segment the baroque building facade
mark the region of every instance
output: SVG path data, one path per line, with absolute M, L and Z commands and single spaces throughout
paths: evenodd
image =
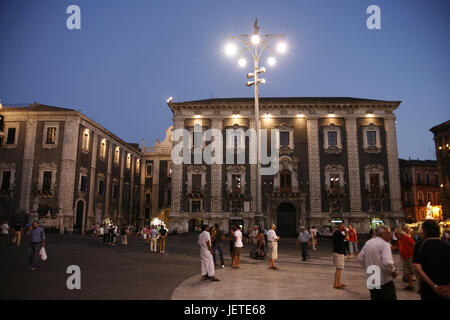
M 439 177 L 440 195 L 440 199 L 442 206 L 442 212 L 444 221 L 450 219 L 450 120 L 449 120 L 430 129 L 430 130 L 434 135 L 435 146 L 436 154 L 437 166 Z
M 432 206 L 436 206 L 440 205 L 440 192 L 438 172 L 436 161 L 432 160 L 409 160 L 399 159 L 402 195 L 402 208 L 405 215 L 406 222 L 411 223 L 422 221 L 426 219 L 427 211 L 427 205 L 429 202 Z
M 35 103 L 28 106 L 0 108 L 1 123 L 0 178 L 1 185 L 0 200 L 0 215 L 22 221 L 31 216 L 57 218 L 60 222 L 60 230 L 83 232 L 94 223 L 99 223 L 109 220 L 118 223 L 138 223 L 143 220 L 143 208 L 140 200 L 141 178 L 143 156 L 138 145 L 127 143 L 78 111 Z
M 261 176 L 260 188 L 261 208 L 257 208 L 256 174 L 257 170 L 256 164 L 249 161 L 249 151 L 257 145 L 254 137 L 242 135 L 248 129 L 257 129 L 254 114 L 254 100 L 249 98 L 233 98 L 167 103 L 173 114 L 173 129 L 185 129 L 190 133 L 189 141 L 196 141 L 195 126 L 201 126 L 202 130 L 215 129 L 222 133 L 219 144 L 223 144 L 223 159 L 209 164 L 205 162 L 173 163 L 171 174 L 171 211 L 168 218 L 170 229 L 185 232 L 200 223 L 218 223 L 226 231 L 231 225 L 240 224 L 246 229 L 256 223 L 266 228 L 274 222 L 282 236 L 295 236 L 301 226 L 328 225 L 334 221 L 341 221 L 352 224 L 361 232 L 367 232 L 379 222 L 393 226 L 403 224 L 404 216 L 401 210 L 401 194 L 395 120 L 394 111 L 402 102 L 349 98 L 260 98 L 260 126 L 262 130 L 278 129 L 276 149 L 279 155 L 278 173 Z M 238 152 L 241 147 L 246 161 L 227 164 L 226 157 L 230 149 L 235 161 L 238 157 Z M 200 153 L 206 150 L 211 142 L 203 138 Z M 266 139 L 267 145 L 271 146 L 271 137 L 269 132 Z M 197 156 L 193 149 L 192 160 Z M 226 134 L 229 129 L 232 136 Z

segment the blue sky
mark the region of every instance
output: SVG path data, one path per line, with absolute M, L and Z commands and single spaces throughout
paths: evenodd
M 171 123 L 171 113 L 165 102 L 170 95 L 177 101 L 231 97 L 252 97 L 253 91 L 244 85 L 246 71 L 237 66 L 236 60 L 225 57 L 223 50 L 227 35 L 250 33 L 256 15 L 263 33 L 287 33 L 288 53 L 278 58 L 276 66 L 268 69 L 265 75 L 267 82 L 261 89 L 261 96 L 342 96 L 403 101 L 396 113 L 399 156 L 405 158 L 435 159 L 433 139 L 429 128 L 450 119 L 450 63 L 449 58 L 450 0 L 369 0 L 226 1 L 198 0 L 183 1 L 117 0 L 0 0 L 0 98 L 4 104 L 39 102 L 45 104 L 78 109 L 125 140 L 140 143 L 144 137 L 147 145 L 153 145 L 156 138 L 163 139 L 165 130 Z M 71 3 L 81 7 L 81 30 L 68 30 L 66 26 L 66 9 Z M 381 30 L 370 30 L 366 27 L 367 7 L 373 3 L 381 7 Z

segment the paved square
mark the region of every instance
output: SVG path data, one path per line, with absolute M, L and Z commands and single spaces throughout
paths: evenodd
M 255 260 L 248 257 L 248 245 L 244 251 L 240 270 L 232 269 L 227 247 L 224 251 L 226 268 L 217 270 L 216 275 L 221 282 L 201 281 L 199 251 L 196 245 L 196 237 L 172 236 L 168 238 L 166 254 L 151 254 L 142 239 L 132 236 L 128 246 L 117 245 L 112 247 L 99 244 L 96 238 L 87 236 L 49 234 L 47 247 L 48 261 L 39 263 L 37 272 L 28 271 L 26 267 L 26 256 L 28 248 L 27 237 L 21 247 L 8 246 L 0 249 L 1 256 L 0 275 L 0 299 L 159 299 L 194 300 L 198 299 L 275 300 L 279 299 L 310 300 L 330 299 L 335 300 L 369 300 L 369 294 L 365 286 L 364 268 L 355 260 L 347 260 L 342 276 L 342 282 L 348 286 L 340 290 L 333 289 L 334 269 L 331 256 L 331 244 L 327 242 L 320 242 L 317 251 L 310 251 L 310 261 L 301 262 L 300 249 L 296 247 L 294 239 L 282 239 L 279 245 L 279 258 L 276 263 L 280 270 L 269 270 L 267 261 Z M 69 265 L 78 265 L 81 269 L 81 290 L 69 290 L 66 285 L 67 277 L 66 270 Z M 407 292 L 402 289 L 407 285 L 398 277 L 395 282 L 399 299 L 412 300 L 420 298 L 417 292 Z M 395 260 L 399 266 L 399 254 L 394 254 Z

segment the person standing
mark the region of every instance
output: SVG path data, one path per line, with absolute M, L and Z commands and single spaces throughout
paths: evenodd
M 202 231 L 199 236 L 197 244 L 200 248 L 201 270 L 202 276 L 201 281 L 209 280 L 214 281 L 218 281 L 220 280 L 214 277 L 215 272 L 213 258 L 213 254 L 211 246 L 211 240 L 209 231 L 209 227 L 206 225 L 202 225 L 201 230 Z
M 22 227 L 21 225 L 17 223 L 14 227 L 15 232 L 14 237 L 12 241 L 12 243 L 14 243 L 17 245 L 15 246 L 20 246 L 21 242 L 22 232 Z
M 165 252 L 166 239 L 168 235 L 167 228 L 166 230 L 164 225 L 162 225 L 159 231 L 159 249 L 160 253 L 164 254 Z
M 358 250 L 358 244 L 357 233 L 355 229 L 349 223 L 348 228 L 348 238 L 349 254 L 350 252 L 349 257 L 351 260 L 353 257 L 353 253 L 355 253 L 355 256 L 358 256 L 359 251 Z
M 154 226 L 151 226 L 150 235 L 149 234 L 150 242 L 150 252 L 156 253 L 157 252 L 158 232 L 156 229 L 156 226 L 152 225 Z
M 374 271 L 379 273 L 379 286 L 377 287 L 367 283 L 370 294 L 371 300 L 396 300 L 396 289 L 393 280 L 397 275 L 391 249 L 391 244 L 392 234 L 389 227 L 384 225 L 376 228 L 376 237 L 367 241 L 364 246 L 359 255 L 358 260 L 365 268 L 366 272 L 367 280 L 371 278 Z
M 340 289 L 346 287 L 346 285 L 342 284 L 340 280 L 342 270 L 344 269 L 345 255 L 345 250 L 346 252 L 345 245 L 346 229 L 344 224 L 340 224 L 334 232 L 332 237 L 333 245 L 333 260 L 336 267 L 334 285 L 333 287 L 336 289 Z
M 269 269 L 279 269 L 274 265 L 274 261 L 277 259 L 278 255 L 277 253 L 278 251 L 278 242 L 280 239 L 280 237 L 276 235 L 276 231 L 275 233 L 276 228 L 275 224 L 272 224 L 271 228 L 268 232 L 267 234 L 268 252 L 269 265 Z
M 128 238 L 127 240 L 128 235 L 127 234 L 128 229 L 126 225 L 123 225 L 120 232 L 121 232 L 122 242 L 121 240 L 122 245 L 127 245 L 127 242 Z
M 416 243 L 413 252 L 413 265 L 418 276 L 420 288 L 419 291 L 422 300 L 438 300 L 446 298 L 449 299 L 450 277 L 450 245 L 446 242 L 440 239 L 440 229 L 435 220 L 427 219 L 422 223 L 422 228 L 424 239 Z
M 243 247 L 242 237 L 242 233 L 239 225 L 237 225 L 233 235 L 234 239 L 233 264 L 232 265 L 233 268 L 240 268 L 240 257 Z
M 297 245 L 300 245 L 301 249 L 302 259 L 302 261 L 307 261 L 308 251 L 308 247 L 311 237 L 309 233 L 304 230 L 306 229 L 302 226 L 300 229 L 300 231 L 299 236 L 297 241 Z
M 46 239 L 45 233 L 43 229 L 38 225 L 38 221 L 35 220 L 29 230 L 30 240 L 30 246 L 29 250 L 28 255 L 30 266 L 30 271 L 35 271 L 39 253 L 42 247 L 45 247 Z
M 235 227 L 231 227 L 230 229 L 229 238 L 228 236 L 229 243 L 229 247 L 230 255 L 232 262 L 232 267 L 234 263 L 234 237 Z
M 224 233 L 219 229 L 219 224 L 215 224 L 213 228 L 214 228 L 213 234 L 211 234 L 212 239 L 212 243 L 213 257 L 214 265 L 217 265 L 216 254 L 219 254 L 220 261 L 221 263 L 221 267 L 224 268 L 223 247 L 223 241 L 225 237 Z
M 312 250 L 316 251 L 317 239 L 317 234 L 318 230 L 315 226 L 311 226 L 313 227 L 309 230 L 310 233 L 312 246 Z
M 6 246 L 8 244 L 9 240 L 9 228 L 8 221 L 6 221 L 2 224 L 1 229 L 1 234 L 2 246 Z
M 251 243 L 251 248 L 250 257 L 255 259 L 256 257 L 257 259 L 257 249 L 258 241 L 259 227 L 256 225 L 254 225 L 254 227 L 249 234 L 250 239 Z
M 398 248 L 400 256 L 402 261 L 403 267 L 403 278 L 407 279 L 409 285 L 403 289 L 412 291 L 414 290 L 413 283 L 413 277 L 414 271 L 412 263 L 413 252 L 415 243 L 413 239 L 405 232 L 398 228 L 394 231 L 398 240 L 396 245 L 392 246 L 392 250 L 393 250 Z

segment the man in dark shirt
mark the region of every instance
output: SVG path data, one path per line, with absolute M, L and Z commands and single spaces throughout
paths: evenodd
M 420 295 L 423 300 L 436 299 L 443 299 L 447 296 L 446 289 L 450 284 L 450 245 L 440 239 L 440 229 L 438 224 L 433 219 L 427 219 L 422 225 L 422 230 L 424 234 L 424 239 L 416 243 L 414 247 L 413 260 L 413 265 L 420 279 Z
M 165 253 L 165 248 L 167 235 L 167 231 L 164 226 L 161 226 L 161 228 L 159 232 L 160 237 L 159 240 L 159 248 L 161 254 Z
M 346 233 L 346 229 L 344 224 L 340 224 L 337 229 L 334 233 L 332 237 L 333 245 L 333 256 L 334 264 L 336 267 L 334 286 L 335 289 L 340 289 L 346 286 L 340 282 L 340 278 L 342 269 L 344 269 L 345 254 L 346 250 L 345 245 Z
M 221 267 L 224 268 L 223 248 L 223 244 L 222 242 L 225 238 L 225 236 L 223 232 L 219 229 L 219 224 L 215 224 L 214 227 L 214 231 L 212 235 L 211 233 L 212 243 L 212 247 L 214 264 L 217 265 L 216 262 L 216 253 L 218 253 L 220 258 L 221 263 Z

